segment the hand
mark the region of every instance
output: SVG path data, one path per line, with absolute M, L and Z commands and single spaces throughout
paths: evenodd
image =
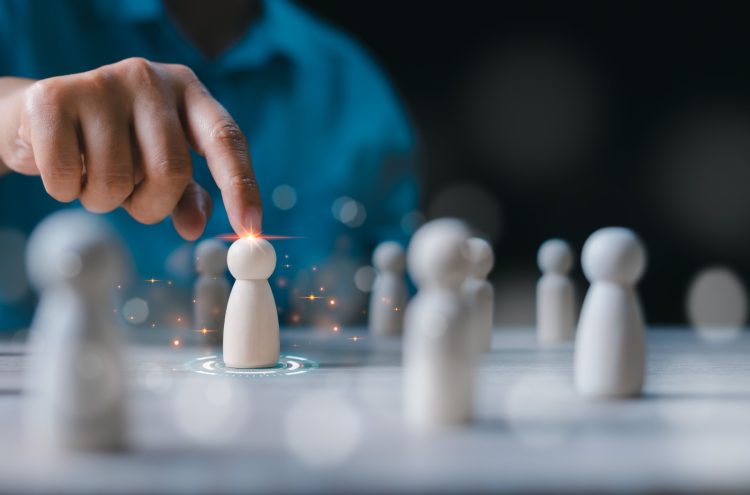
M 131 58 L 87 72 L 36 81 L 5 77 L 0 85 L 0 115 L 5 116 L 0 125 L 0 160 L 9 169 L 23 174 L 40 175 L 46 190 L 54 198 L 65 203 L 79 198 L 85 208 L 93 212 L 108 212 L 122 206 L 137 221 L 147 224 L 157 223 L 171 214 L 175 228 L 185 239 L 194 240 L 202 234 L 211 211 L 211 200 L 207 192 L 193 180 L 189 146 L 206 157 L 209 169 L 221 192 L 232 227 L 239 234 L 261 230 L 261 203 L 245 136 L 227 111 L 213 98 L 191 70 L 185 66 L 155 63 L 139 58 Z

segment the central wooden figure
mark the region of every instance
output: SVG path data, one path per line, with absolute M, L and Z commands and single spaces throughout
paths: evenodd
M 259 237 L 242 237 L 230 246 L 227 257 L 228 270 L 236 280 L 230 294 L 225 317 L 223 340 L 223 356 L 226 366 L 234 368 L 266 368 L 273 367 L 278 363 L 280 346 L 278 312 L 268 279 L 273 272 L 276 264 L 276 252 L 268 241 Z

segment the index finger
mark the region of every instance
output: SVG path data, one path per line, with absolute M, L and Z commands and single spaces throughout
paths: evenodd
M 260 233 L 262 224 L 262 208 L 259 190 L 251 162 L 247 140 L 236 122 L 222 105 L 214 99 L 200 81 L 195 79 L 185 86 L 184 101 L 185 118 L 189 137 L 197 152 L 206 158 L 209 169 L 221 193 L 231 225 L 237 234 Z

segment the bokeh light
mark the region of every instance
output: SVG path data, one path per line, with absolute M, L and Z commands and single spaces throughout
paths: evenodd
M 272 199 L 274 206 L 281 210 L 291 210 L 296 204 L 298 199 L 296 190 L 291 186 L 287 184 L 281 184 L 274 189 L 272 193 Z
M 201 445 L 214 446 L 224 446 L 232 443 L 238 432 L 250 417 L 250 402 L 247 393 L 238 386 L 237 382 L 229 379 L 205 378 L 200 377 L 182 380 L 177 383 L 169 412 L 180 432 L 189 439 Z
M 545 377 L 527 376 L 518 379 L 511 384 L 505 394 L 503 415 L 511 433 L 525 445 L 535 448 L 549 448 L 556 447 L 568 440 L 573 433 L 576 417 L 579 415 L 577 397 L 568 382 L 561 378 L 555 379 Z
M 344 462 L 353 452 L 359 444 L 362 434 L 361 416 L 352 403 L 337 393 L 325 391 L 302 396 L 298 401 L 293 404 L 287 413 L 284 422 L 284 440 L 287 447 L 295 456 L 308 465 L 318 468 L 329 468 Z
M 364 224 L 367 216 L 366 210 L 363 204 L 347 196 L 343 196 L 336 199 L 332 205 L 331 210 L 334 218 L 344 224 L 352 228 L 358 227 Z
M 363 292 L 369 292 L 373 289 L 376 278 L 376 271 L 371 265 L 366 265 L 357 269 L 354 275 L 354 282 L 357 289 Z
M 139 325 L 148 319 L 150 312 L 148 303 L 143 299 L 135 297 L 126 301 L 122 309 L 123 318 L 129 323 L 135 325 Z

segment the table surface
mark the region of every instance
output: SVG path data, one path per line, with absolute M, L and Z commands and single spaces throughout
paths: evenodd
M 492 350 L 482 361 L 478 376 L 475 421 L 467 426 L 427 436 L 407 430 L 402 420 L 400 339 L 376 340 L 361 331 L 329 333 L 305 329 L 282 330 L 282 350 L 288 367 L 263 374 L 228 374 L 219 365 L 215 350 L 195 345 L 176 348 L 164 337 L 136 337 L 127 348 L 130 395 L 130 448 L 120 453 L 69 456 L 54 463 L 44 463 L 25 449 L 22 435 L 23 373 L 28 363 L 22 340 L 0 343 L 0 429 L 4 445 L 0 460 L 0 492 L 122 493 L 335 492 L 571 491 L 576 492 L 609 489 L 633 491 L 673 490 L 750 489 L 750 333 L 711 342 L 684 328 L 649 329 L 647 381 L 642 398 L 596 402 L 577 397 L 572 389 L 572 345 L 540 348 L 531 329 L 495 329 Z

